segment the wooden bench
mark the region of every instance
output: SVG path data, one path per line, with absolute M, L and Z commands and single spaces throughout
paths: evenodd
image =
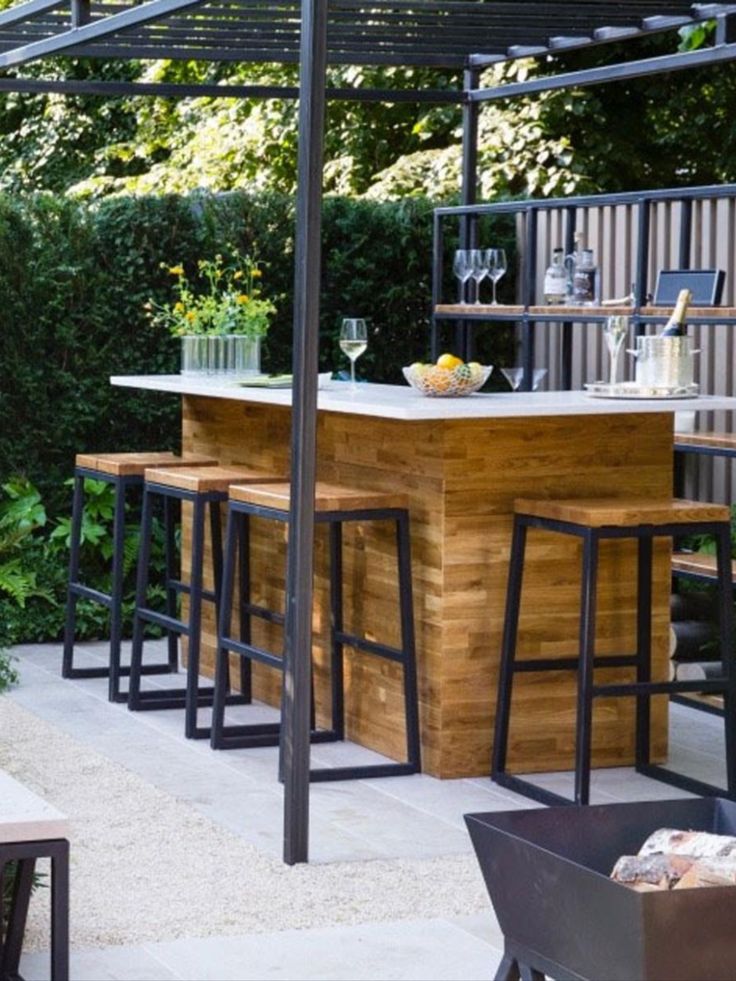
M 0 981 L 17 981 L 23 939 L 36 862 L 40 858 L 49 858 L 51 862 L 51 981 L 69 981 L 69 858 L 68 821 L 61 813 L 7 774 L 0 770 Z M 4 885 L 8 863 L 14 863 L 15 869 L 9 901 L 6 905 Z

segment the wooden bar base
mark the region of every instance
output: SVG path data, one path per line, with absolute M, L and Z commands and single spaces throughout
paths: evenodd
M 414 421 L 320 411 L 318 419 L 318 479 L 385 491 L 402 491 L 410 498 L 424 770 L 440 778 L 488 775 L 514 498 L 521 497 L 668 497 L 672 486 L 673 435 L 671 414 L 609 414 Z M 520 655 L 527 657 L 569 657 L 577 652 L 580 546 L 564 537 L 541 532 L 530 536 L 520 628 Z M 220 463 L 288 473 L 290 408 L 186 395 L 183 406 L 183 449 L 216 457 Z M 518 678 L 509 764 L 516 771 L 569 769 L 573 760 L 574 674 L 563 672 Z M 350 629 L 391 644 L 398 641 L 398 611 L 392 529 L 357 526 L 345 532 L 346 621 Z M 404 746 L 400 675 L 391 665 L 351 651 L 348 655 L 348 737 L 398 759 Z M 607 542 L 601 559 L 598 655 L 633 653 L 635 637 L 635 546 L 630 542 Z M 634 728 L 632 699 L 604 699 L 596 706 L 594 720 L 594 765 L 623 765 L 632 762 Z M 284 530 L 253 525 L 252 583 L 255 602 L 283 610 Z M 655 548 L 654 617 L 654 673 L 667 678 L 670 545 L 663 543 Z M 316 547 L 314 641 L 315 681 L 319 707 L 327 704 L 328 682 L 323 631 L 329 614 L 326 591 L 326 541 L 319 539 Z M 666 751 L 666 699 L 653 699 L 653 746 L 657 759 Z M 255 695 L 278 704 L 277 679 L 264 669 L 256 678 Z M 280 651 L 279 627 L 254 624 L 254 639 Z M 203 660 L 211 665 L 216 629 L 211 616 L 204 624 Z M 601 681 L 631 678 L 627 668 L 601 671 Z

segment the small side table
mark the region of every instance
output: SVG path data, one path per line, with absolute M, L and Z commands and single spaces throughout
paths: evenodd
M 18 972 L 36 861 L 48 857 L 51 861 L 50 893 L 51 897 L 50 942 L 51 981 L 69 981 L 69 856 L 68 821 L 61 813 L 7 774 L 0 770 L 0 981 L 15 981 L 21 977 Z M 9 863 L 14 863 L 15 869 L 10 901 L 6 910 L 3 898 L 3 886 Z M 7 922 L 7 928 L 3 931 L 3 922 Z

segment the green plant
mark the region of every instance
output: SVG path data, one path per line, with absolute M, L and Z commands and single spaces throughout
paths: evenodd
M 206 282 L 207 290 L 198 294 L 189 281 L 182 265 L 168 267 L 169 273 L 177 278 L 175 287 L 176 301 L 161 305 L 151 300 L 146 304 L 153 324 L 166 326 L 176 337 L 190 334 L 209 335 L 223 335 L 234 334 L 252 338 L 264 337 L 276 308 L 272 302 L 261 297 L 261 291 L 255 283 L 262 278 L 262 271 L 257 262 L 249 256 L 241 257 L 236 253 L 233 265 L 227 264 L 220 253 L 212 260 L 200 259 L 197 263 L 199 281 Z

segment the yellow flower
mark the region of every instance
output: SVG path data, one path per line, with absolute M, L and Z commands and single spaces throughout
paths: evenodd
M 238 303 L 242 304 L 246 303 L 250 300 L 249 299 L 248 295 L 244 294 L 239 294 L 236 298 Z
M 183 312 L 185 308 L 183 303 L 180 301 L 176 303 L 175 304 L 173 310 L 178 313 L 182 313 Z
M 239 270 L 233 274 L 233 280 L 238 280 L 242 278 L 243 276 L 243 272 Z
M 253 268 L 251 271 L 251 276 L 254 278 L 258 278 L 262 277 L 262 272 L 261 270 L 257 268 Z
M 179 276 L 183 275 L 184 271 L 183 267 L 180 265 L 176 265 L 168 268 L 170 274 Z
M 193 322 L 196 318 L 196 314 L 192 311 L 188 311 L 185 316 L 186 316 L 186 318 L 189 322 Z

